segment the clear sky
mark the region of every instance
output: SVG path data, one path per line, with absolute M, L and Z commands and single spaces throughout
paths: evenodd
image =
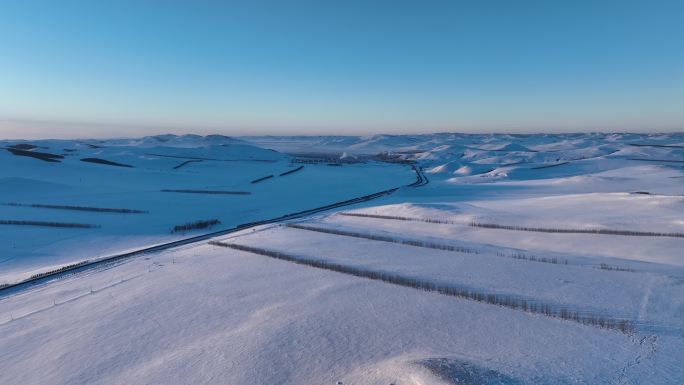
M 0 137 L 95 137 L 174 132 L 242 134 L 328 134 L 417 133 L 441 131 L 488 132 L 629 131 L 684 131 L 684 1 L 680 0 L 557 0 L 414 0 L 210 1 L 0 0 Z

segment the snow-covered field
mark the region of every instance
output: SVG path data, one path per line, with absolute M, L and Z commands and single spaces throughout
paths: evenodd
M 286 221 L 257 226 L 154 253 L 139 255 L 0 292 L 0 384 L 666 384 L 684 384 L 684 135 L 592 134 L 552 135 L 475 135 L 437 134 L 412 136 L 337 137 L 151 137 L 131 140 L 3 142 L 3 148 L 26 143 L 40 147 L 28 151 L 65 155 L 55 163 L 7 152 L 0 153 L 0 204 L 0 221 L 41 221 L 98 225 L 90 229 L 0 224 L 0 282 L 13 283 L 54 267 L 297 212 L 397 187 L 391 195 Z M 220 219 L 213 228 L 170 234 L 171 227 L 201 219 Z M 143 213 L 85 211 L 43 206 L 77 206 L 139 210 Z M 169 192 L 162 190 L 241 191 L 243 195 Z M 96 158 L 133 166 L 126 167 L 84 162 L 82 158 Z M 429 183 L 417 183 L 412 164 L 421 170 Z M 302 170 L 279 176 L 302 165 Z M 275 177 L 250 183 L 269 174 Z
M 93 228 L 79 228 L 24 226 L 1 226 L 0 259 L 0 283 L 11 283 L 60 265 L 101 257 L 126 250 L 186 237 L 209 230 L 171 233 L 172 227 L 200 220 L 216 219 L 222 222 L 211 230 L 221 229 L 319 206 L 412 182 L 416 177 L 408 166 L 374 162 L 333 167 L 324 164 L 299 164 L 293 157 L 250 145 L 242 141 L 227 137 L 159 136 L 135 140 L 79 141 L 34 141 L 23 143 L 39 147 L 31 151 L 64 156 L 53 163 L 0 150 L 0 220 L 36 221 L 83 224 L 97 226 Z M 142 213 L 87 211 L 62 208 L 46 208 L 45 205 L 138 210 Z M 131 166 L 125 167 L 83 162 L 84 158 L 96 158 Z M 1 147 L 15 146 L 23 142 L 4 142 Z M 269 175 L 275 176 L 254 184 L 250 182 Z M 279 175 L 304 165 L 300 170 L 284 176 Z M 188 190 L 196 192 L 178 192 L 165 190 Z

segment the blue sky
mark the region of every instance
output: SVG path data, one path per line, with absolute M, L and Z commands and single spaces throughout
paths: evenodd
M 0 2 L 0 137 L 95 137 L 170 132 L 245 134 L 319 134 L 410 133 L 445 131 L 484 132 L 631 131 L 682 131 L 684 123 L 684 1 L 649 1 L 540 1 L 523 0 L 443 1 L 326 1 L 161 1 L 60 1 L 4 0 Z

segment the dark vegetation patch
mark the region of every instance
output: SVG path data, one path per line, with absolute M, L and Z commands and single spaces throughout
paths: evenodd
M 32 150 L 38 148 L 38 146 L 26 143 L 19 143 L 21 144 L 16 144 L 8 146 L 10 148 L 20 150 Z
M 501 252 L 497 252 L 496 255 L 502 257 L 511 258 L 521 260 L 536 262 L 555 264 L 561 264 L 568 265 L 568 260 L 566 259 L 560 260 L 555 257 L 541 257 L 530 255 L 520 252 L 516 252 L 512 254 L 505 254 Z
M 97 145 L 81 141 L 76 141 L 74 142 L 79 143 L 85 145 L 90 148 L 95 149 L 99 149 L 104 147 Z
M 669 237 L 684 238 L 684 233 L 649 232 L 625 230 L 601 229 L 570 229 L 548 228 L 541 228 L 520 226 L 502 225 L 497 224 L 472 222 L 470 226 L 474 227 L 492 229 L 512 230 L 517 231 L 539 232 L 548 233 L 567 233 L 590 234 L 612 235 L 633 236 Z
M 470 222 L 469 226 L 474 227 L 492 229 L 552 233 L 568 233 L 591 234 L 613 235 L 634 236 L 671 237 L 684 238 L 684 233 L 649 232 L 626 230 L 604 229 L 570 229 L 548 228 L 541 228 L 520 226 L 504 225 L 489 223 Z M 441 224 L 458 224 L 452 221 L 424 218 L 416 218 L 355 213 L 346 213 L 342 212 L 337 215 L 394 220 L 412 221 Z
M 621 267 L 619 266 L 609 265 L 605 263 L 601 263 L 598 267 L 599 269 L 604 270 L 613 271 L 630 272 L 634 272 L 634 270 L 630 268 Z
M 630 144 L 631 146 L 642 147 L 651 147 L 670 148 L 684 148 L 684 146 L 682 145 L 674 145 L 654 144 Z
M 415 240 L 407 240 L 388 236 L 348 231 L 295 224 L 288 224 L 287 227 L 335 235 L 346 236 L 377 241 L 395 243 L 418 247 L 457 252 L 473 254 L 477 254 L 477 251 L 458 246 Z
M 192 159 L 183 162 L 172 168 L 175 169 L 179 169 L 185 166 L 190 163 L 197 162 L 202 162 L 202 160 L 196 159 Z
M 105 208 L 93 207 L 81 206 L 61 205 L 39 204 L 25 204 L 10 202 L 8 203 L 3 203 L 1 204 L 7 206 L 40 208 L 55 209 L 68 210 L 83 211 L 100 212 L 117 213 L 134 214 L 147 213 L 147 211 L 137 210 L 133 209 L 117 208 Z
M 279 251 L 237 244 L 229 244 L 212 240 L 211 245 L 220 246 L 299 264 L 359 277 L 441 294 L 458 298 L 510 308 L 534 314 L 539 314 L 554 318 L 576 322 L 581 324 L 619 331 L 626 333 L 632 333 L 634 329 L 630 320 L 609 317 L 582 310 L 573 310 L 561 305 L 551 304 L 534 299 L 513 295 L 490 292 L 482 289 L 476 289 L 407 276 L 389 272 L 369 269 L 325 261 L 321 259 L 298 256 Z
M 44 272 L 35 274 L 30 277 L 29 280 L 33 280 L 37 279 L 69 270 L 77 268 L 84 265 L 88 264 L 90 261 L 86 260 L 80 262 L 64 266 L 63 266 L 59 268 Z
M 199 220 L 192 222 L 186 223 L 181 225 L 177 225 L 172 228 L 171 233 L 185 232 L 197 229 L 206 229 L 221 223 L 218 219 L 211 219 L 209 220 Z
M 285 176 L 291 174 L 292 174 L 303 169 L 304 167 L 304 165 L 303 165 L 294 169 L 284 172 L 278 175 L 281 176 Z
M 674 163 L 684 163 L 684 160 L 680 160 L 662 159 L 640 158 L 628 158 L 628 160 L 643 161 L 657 162 Z
M 48 162 L 61 162 L 57 159 L 62 159 L 65 157 L 62 155 L 49 153 L 30 151 L 20 149 L 12 148 L 6 148 L 11 154 L 18 156 L 22 156 L 29 157 L 37 159 Z
M 409 163 L 411 162 L 405 159 L 405 155 L 415 154 L 424 152 L 419 150 L 414 150 L 417 152 L 390 152 L 384 151 L 377 154 L 371 159 L 378 161 L 392 163 Z
M 250 183 L 253 184 L 261 182 L 274 177 L 275 176 L 271 174 L 251 181 Z
M 0 225 L 18 225 L 35 226 L 50 227 L 73 228 L 99 228 L 99 225 L 72 223 L 49 222 L 45 221 L 36 221 L 14 220 L 0 220 Z
M 207 194 L 230 195 L 250 195 L 252 192 L 240 191 L 236 191 L 214 190 L 207 190 L 185 189 L 162 189 L 161 192 L 185 193 L 200 194 Z
M 397 216 L 377 215 L 373 214 L 355 213 L 351 213 L 341 212 L 337 214 L 339 215 L 355 217 L 371 218 L 392 220 L 411 221 L 430 223 L 441 224 L 457 224 L 452 221 L 435 219 L 425 218 L 418 218 Z
M 340 153 L 335 154 L 321 153 L 307 153 L 305 154 L 293 154 L 295 157 L 291 161 L 291 163 L 302 164 L 335 164 L 339 165 L 344 164 L 361 163 L 365 163 L 368 158 L 366 157 L 351 157 L 341 158 L 342 154 Z
M 565 165 L 571 163 L 567 161 L 563 162 L 553 164 L 540 166 L 530 168 L 536 170 L 542 169 L 545 169 L 560 166 Z
M 81 161 L 91 163 L 101 164 L 105 165 L 121 167 L 132 168 L 134 167 L 131 165 L 124 164 L 106 160 L 105 159 L 95 158 L 82 158 Z

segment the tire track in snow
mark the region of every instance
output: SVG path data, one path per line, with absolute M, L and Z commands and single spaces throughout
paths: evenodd
M 651 275 L 649 279 L 640 304 L 638 314 L 638 321 L 645 321 L 647 314 L 650 297 L 652 293 L 652 289 L 655 279 L 655 277 Z

